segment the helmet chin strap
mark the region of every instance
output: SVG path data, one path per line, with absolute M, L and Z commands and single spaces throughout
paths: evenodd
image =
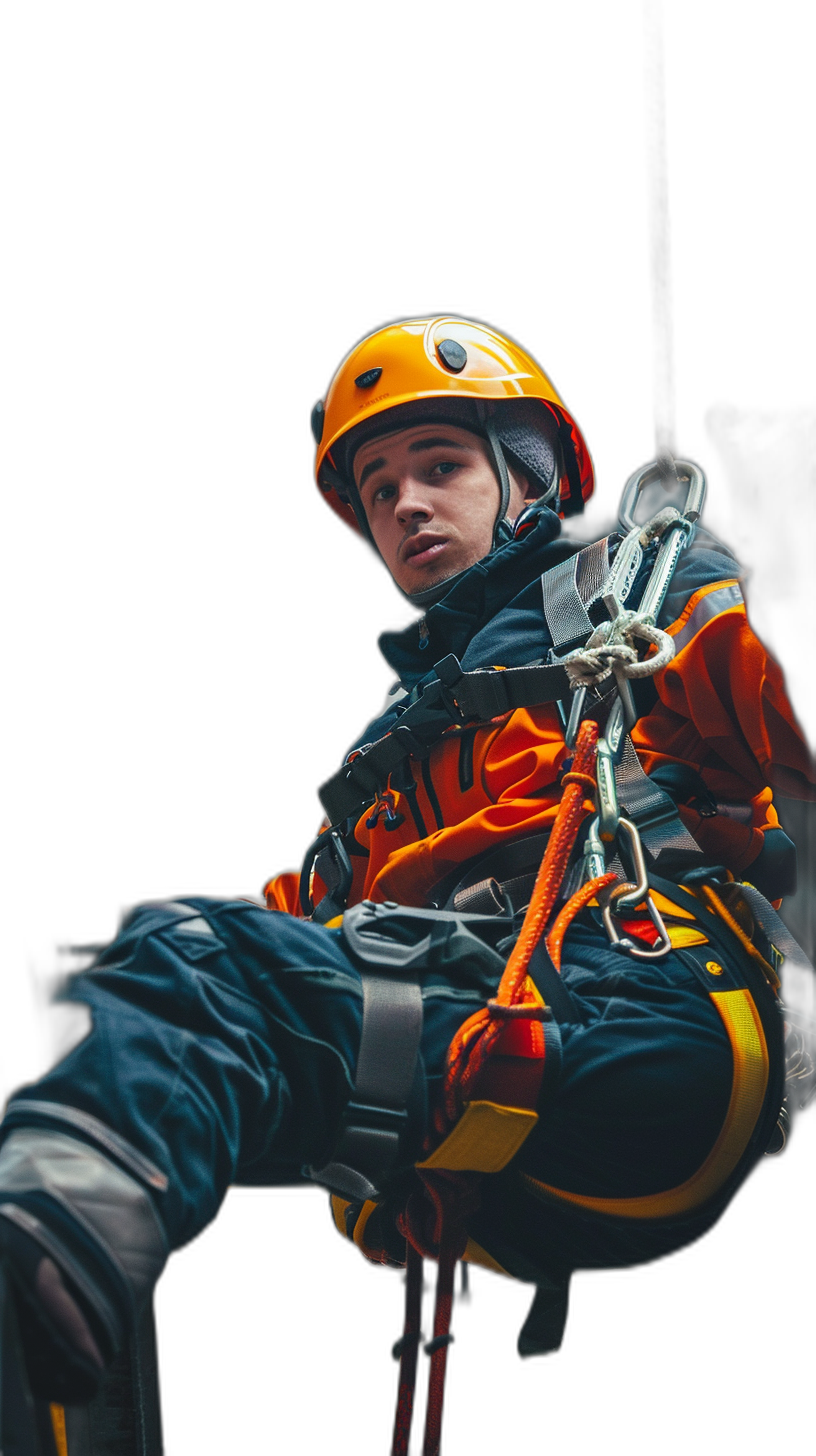
M 509 538 L 512 533 L 507 517 L 510 501 L 510 481 L 506 458 L 492 419 L 484 412 L 482 426 L 491 451 L 500 489 L 500 503 L 493 529 L 492 550 Z M 506 530 L 508 534 L 503 533 L 502 528 Z
M 454 573 L 435 584 L 418 592 L 410 593 L 399 587 L 402 593 L 411 604 L 424 610 L 438 601 L 472 568 L 468 567 Z

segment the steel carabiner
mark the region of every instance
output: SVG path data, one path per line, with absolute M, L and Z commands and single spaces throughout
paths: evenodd
M 639 833 L 633 821 L 619 816 L 618 829 L 623 829 L 628 840 L 636 877 L 636 883 L 624 881 L 612 888 L 602 909 L 603 922 L 611 944 L 639 959 L 658 959 L 667 954 L 672 948 L 670 937 L 661 916 L 650 894 L 647 868 Z M 644 902 L 652 923 L 658 934 L 658 943 L 648 950 L 637 945 L 630 936 L 621 937 L 613 921 L 613 915 L 634 907 Z

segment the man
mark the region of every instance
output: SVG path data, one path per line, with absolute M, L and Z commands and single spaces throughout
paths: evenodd
M 701 531 L 665 579 L 653 613 L 643 611 L 674 535 L 691 536 L 696 511 L 670 512 L 582 551 L 560 537 L 560 517 L 580 511 L 594 481 L 582 434 L 539 366 L 508 338 L 468 320 L 438 318 L 396 323 L 367 338 L 348 356 L 314 414 L 318 484 L 335 511 L 370 540 L 401 590 L 426 615 L 380 643 L 400 682 L 321 796 L 328 815 L 299 876 L 284 874 L 267 885 L 267 906 L 196 899 L 139 907 L 69 994 L 91 1007 L 92 1033 L 45 1077 L 10 1100 L 0 1148 L 0 1235 L 30 1384 L 38 1401 L 87 1403 L 137 1325 L 166 1258 L 212 1219 L 230 1183 L 271 1185 L 313 1179 L 330 1189 L 336 1224 L 374 1259 L 411 1266 L 412 1250 L 484 1262 L 540 1287 L 522 1342 L 524 1352 L 558 1344 L 571 1269 L 635 1262 L 679 1246 L 709 1227 L 775 1135 L 783 1097 L 782 1025 L 775 994 L 782 931 L 768 904 L 793 888 L 793 849 L 773 811 L 773 787 L 799 798 L 812 792 L 812 768 L 776 668 L 747 626 L 734 559 Z

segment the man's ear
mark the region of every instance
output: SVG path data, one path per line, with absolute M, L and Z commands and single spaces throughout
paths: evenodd
M 524 491 L 525 502 L 529 504 L 540 497 L 541 491 L 541 487 L 538 481 L 531 481 L 524 473 L 519 472 L 519 477 L 520 483 Z
M 508 471 L 510 483 L 510 497 L 507 514 L 509 520 L 514 521 L 531 501 L 536 498 L 536 488 L 522 471 L 508 462 Z

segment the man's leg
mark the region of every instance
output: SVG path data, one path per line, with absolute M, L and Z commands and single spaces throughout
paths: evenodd
M 133 1328 L 169 1252 L 190 1240 L 213 1218 L 230 1183 L 277 1184 L 301 1181 L 304 1167 L 322 1167 L 330 1158 L 353 1083 L 362 1022 L 362 982 L 339 933 L 246 903 L 192 900 L 138 908 L 91 970 L 73 981 L 69 996 L 90 1006 L 91 1033 L 40 1082 L 17 1093 L 7 1109 L 0 1150 L 0 1243 L 19 1291 L 23 1335 L 37 1395 L 61 1401 L 86 1401 L 105 1365 Z M 441 977 L 428 989 L 422 1052 L 431 1087 L 440 1074 L 445 1050 L 456 1028 L 485 998 L 478 990 L 445 985 Z M 426 1079 L 419 1076 L 409 1110 L 406 1155 L 421 1144 L 426 1118 Z

